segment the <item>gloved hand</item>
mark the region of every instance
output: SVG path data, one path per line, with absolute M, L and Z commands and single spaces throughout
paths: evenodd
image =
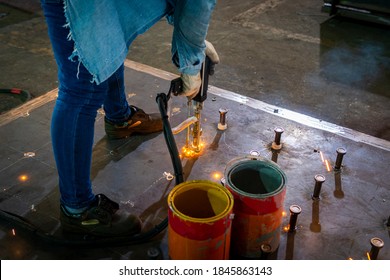
M 218 64 L 220 61 L 219 56 L 214 47 L 209 41 L 205 40 L 206 47 L 205 51 L 206 57 L 207 55 L 214 64 Z
M 181 77 L 183 84 L 183 93 L 180 95 L 186 96 L 190 100 L 196 96 L 199 91 L 202 82 L 201 80 L 200 73 L 199 73 L 195 75 L 183 74 L 182 72 Z M 217 52 L 212 44 L 206 40 L 205 43 L 206 44 L 205 55 L 209 57 L 211 61 L 215 64 L 218 64 L 220 60 Z

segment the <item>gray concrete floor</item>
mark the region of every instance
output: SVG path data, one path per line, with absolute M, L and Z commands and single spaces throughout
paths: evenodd
M 227 161 L 253 150 L 260 150 L 261 156 L 270 157 L 269 143 L 275 126 L 285 127 L 286 144 L 277 161 L 288 174 L 289 182 L 285 205 L 300 204 L 303 209 L 299 231 L 292 236 L 282 232 L 280 247 L 276 259 L 363 259 L 370 248 L 369 239 L 376 236 L 382 238 L 386 244 L 380 255 L 380 259 L 390 259 L 387 245 L 390 241 L 386 223 L 389 216 L 390 186 L 386 177 L 389 169 L 390 111 L 389 87 L 390 73 L 390 32 L 387 27 L 339 18 L 332 18 L 321 12 L 322 1 L 303 0 L 293 1 L 238 1 L 228 0 L 218 3 L 211 23 L 208 38 L 218 50 L 221 60 L 211 82 L 217 102 L 210 101 L 204 114 L 211 121 L 204 126 L 209 143 L 217 139 L 217 148 L 198 161 L 185 163 L 193 179 L 209 176 L 212 171 L 223 169 Z M 31 92 L 34 110 L 27 115 L 16 99 L 2 97 L 1 130 L 1 208 L 32 220 L 44 231 L 59 234 L 55 166 L 52 158 L 48 126 L 55 94 L 46 94 L 57 87 L 56 68 L 47 34 L 46 26 L 37 1 L 0 1 L 12 3 L 13 7 L 1 5 L 5 15 L 0 21 L 0 57 L 1 65 L 0 88 L 20 88 Z M 163 217 L 164 211 L 160 211 L 167 192 L 172 186 L 162 177 L 158 159 L 169 161 L 161 135 L 111 143 L 105 138 L 100 117 L 96 123 L 97 129 L 93 173 L 96 189 L 108 191 L 121 200 L 121 205 L 136 211 L 153 225 Z M 158 248 L 161 258 L 167 258 L 166 232 L 147 244 L 70 251 L 64 246 L 54 247 L 38 243 L 27 234 L 12 235 L 12 224 L 4 224 L 1 233 L 1 259 L 108 259 L 146 259 L 148 248 Z M 135 41 L 128 55 L 129 59 L 166 71 L 177 73 L 170 61 L 170 27 L 162 20 Z M 127 91 L 137 93 L 133 100 L 152 110 L 154 105 L 154 94 L 168 87 L 165 80 L 129 69 Z M 341 175 L 324 170 L 316 151 L 323 151 L 334 162 L 335 149 L 342 145 L 348 149 L 346 167 Z M 311 200 L 313 177 L 317 172 L 325 172 L 329 186 L 319 204 Z M 229 108 L 229 130 L 218 138 L 215 129 L 215 113 L 221 105 Z M 120 168 L 130 169 L 128 176 L 137 180 L 135 186 L 149 186 L 145 189 L 133 188 L 130 192 L 126 180 L 112 178 L 111 171 Z M 317 126 L 310 128 L 307 121 L 296 123 L 292 111 L 317 120 Z M 17 180 L 23 169 L 33 173 L 26 190 L 20 188 L 24 183 Z M 146 92 L 152 103 L 139 100 L 138 92 Z M 153 176 L 135 176 L 146 166 Z M 105 189 L 113 179 L 118 188 L 114 191 Z M 319 218 L 322 225 L 317 233 L 312 225 L 318 223 Z M 232 92 L 251 99 L 234 99 Z M 37 156 L 30 158 L 23 154 L 32 150 Z M 140 157 L 138 164 L 130 160 L 130 155 Z M 345 197 L 337 197 L 341 188 L 345 192 Z M 146 204 L 139 205 L 135 202 L 142 201 Z M 14 16 L 7 24 L 3 22 Z M 27 117 L 17 118 L 22 113 Z

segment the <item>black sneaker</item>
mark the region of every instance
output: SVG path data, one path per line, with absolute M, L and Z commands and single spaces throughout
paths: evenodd
M 134 133 L 139 134 L 147 134 L 162 131 L 163 127 L 161 115 L 157 113 L 151 114 L 147 114 L 141 109 L 131 105 L 133 112 L 132 116 L 125 122 L 121 124 L 115 124 L 109 121 L 105 117 L 105 130 L 107 135 L 109 139 L 119 139 L 128 137 Z
M 102 194 L 100 194 L 95 196 L 95 200 L 86 211 L 80 214 L 71 214 L 61 204 L 60 219 L 63 230 L 66 232 L 82 234 L 90 234 L 96 236 L 104 237 L 123 236 L 134 235 L 140 232 L 142 227 L 141 222 L 138 217 L 129 214 L 121 213 L 120 214 L 119 205 Z

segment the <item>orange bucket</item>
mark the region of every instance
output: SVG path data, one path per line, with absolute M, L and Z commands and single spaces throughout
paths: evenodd
M 234 200 L 234 218 L 232 230 L 231 252 L 235 257 L 254 258 L 261 258 L 261 246 L 264 244 L 270 245 L 273 253 L 279 246 L 282 226 L 285 192 L 286 194 L 286 174 L 280 169 L 278 165 L 271 161 L 260 157 L 243 157 L 231 161 L 227 166 L 224 174 L 226 187 L 233 194 Z
M 168 244 L 169 258 L 175 260 L 201 260 L 218 259 L 220 260 L 229 259 L 231 233 L 232 219 L 232 212 L 234 200 L 232 194 L 225 188 L 221 185 L 210 181 L 200 180 L 195 180 L 182 183 L 174 187 L 168 196 Z

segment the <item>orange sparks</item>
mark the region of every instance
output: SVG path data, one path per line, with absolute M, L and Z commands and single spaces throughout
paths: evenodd
M 186 158 L 191 157 L 192 157 L 194 153 L 195 152 L 190 149 L 185 147 L 182 148 L 183 157 L 188 157 Z
M 194 149 L 190 148 L 189 148 L 186 146 L 185 145 L 182 149 L 182 152 L 180 156 L 184 157 L 189 158 L 197 157 L 202 154 L 203 150 L 203 149 L 205 145 L 204 143 L 200 143 L 199 146 L 199 152 Z
M 368 260 L 372 260 L 371 259 L 369 252 L 367 252 L 367 256 Z
M 286 233 L 287 232 L 289 231 L 289 226 L 284 226 L 283 229 Z
M 212 177 L 217 180 L 221 179 L 222 176 L 220 172 L 216 171 L 212 173 Z
M 328 160 L 325 160 L 325 163 L 327 171 L 330 172 L 331 170 L 331 168 Z
M 282 217 L 286 217 L 287 215 L 286 211 L 283 211 L 282 213 Z
M 29 179 L 27 175 L 21 175 L 18 177 L 19 181 L 24 182 L 28 180 Z
M 325 165 L 327 171 L 330 172 L 332 168 L 331 167 L 328 159 L 325 159 L 325 157 L 322 151 L 319 151 L 321 159 L 321 160 Z
M 321 150 L 320 153 L 321 161 L 324 162 L 324 156 Z

